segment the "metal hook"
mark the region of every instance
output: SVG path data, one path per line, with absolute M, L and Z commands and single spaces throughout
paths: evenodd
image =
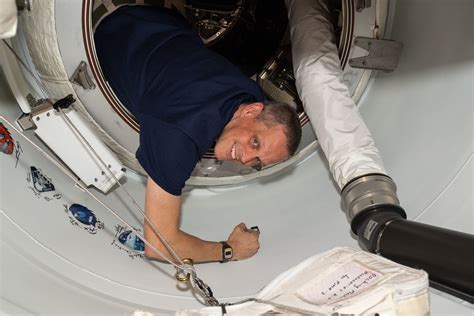
M 183 264 L 183 265 L 178 268 L 176 268 L 176 272 L 175 276 L 176 280 L 177 280 L 181 282 L 187 282 L 190 280 L 191 274 L 192 273 L 186 272 L 186 266 L 191 267 L 193 267 L 193 260 L 190 258 L 186 258 L 182 260 Z

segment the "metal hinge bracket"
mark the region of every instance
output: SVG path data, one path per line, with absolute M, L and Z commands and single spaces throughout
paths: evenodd
M 36 129 L 36 125 L 34 123 L 32 119 L 31 114 L 22 114 L 16 121 L 18 125 L 23 132 L 28 130 L 32 130 Z
M 371 38 L 357 37 L 354 42 L 354 45 L 368 51 L 368 55 L 351 59 L 349 61 L 349 65 L 354 68 L 358 68 L 380 70 L 387 72 L 391 72 L 397 68 L 403 46 L 401 43 L 391 40 L 383 40 Z
M 74 72 L 70 79 L 70 81 L 77 84 L 81 86 L 86 90 L 92 90 L 96 87 L 87 71 L 87 63 L 83 61 L 82 60 Z

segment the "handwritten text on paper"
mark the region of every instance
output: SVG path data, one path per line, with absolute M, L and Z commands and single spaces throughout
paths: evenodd
M 307 302 L 319 305 L 330 304 L 353 297 L 372 287 L 380 278 L 380 274 L 367 268 L 356 262 L 348 262 L 338 268 L 327 276 L 318 281 L 316 280 L 308 283 L 297 291 L 297 295 Z

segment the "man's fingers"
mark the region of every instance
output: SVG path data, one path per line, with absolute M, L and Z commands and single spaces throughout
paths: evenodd
M 251 229 L 246 229 L 245 232 L 255 235 L 258 239 L 259 234 L 260 236 L 260 232 L 259 230 Z
M 245 223 L 240 223 L 239 226 L 240 227 L 242 231 L 246 231 L 247 229 L 247 225 L 246 227 Z
M 249 233 L 255 233 L 259 234 L 260 232 L 258 226 L 254 226 L 250 228 L 247 227 L 245 223 L 241 223 L 236 226 L 237 229 L 237 227 L 241 229 L 241 231 Z
M 234 233 L 240 230 L 241 231 L 243 230 L 242 225 L 243 225 L 245 224 L 241 223 L 237 225 L 236 225 L 233 230 L 233 234 Z

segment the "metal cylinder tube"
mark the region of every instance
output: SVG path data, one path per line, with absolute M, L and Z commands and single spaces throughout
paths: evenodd
M 469 234 L 402 219 L 397 219 L 386 224 L 378 239 L 378 252 L 383 256 L 399 263 L 416 268 L 425 270 L 429 275 L 431 286 L 438 289 L 461 298 L 474 304 L 474 235 Z
M 357 235 L 357 228 L 364 219 L 367 212 L 375 211 L 382 208 L 386 209 L 389 208 L 394 212 L 400 214 L 401 217 L 406 218 L 405 212 L 399 205 L 399 200 L 396 193 L 396 186 L 392 179 L 388 176 L 383 174 L 368 174 L 351 180 L 343 189 L 341 194 L 343 207 L 351 223 L 352 231 Z
M 368 251 L 380 254 L 385 257 L 402 264 L 427 271 L 429 275 L 431 286 L 470 302 L 474 303 L 474 239 L 472 235 L 406 220 L 406 213 L 399 205 L 395 184 L 391 178 L 385 175 L 377 174 L 369 174 L 355 179 L 348 183 L 342 191 L 342 202 L 351 224 L 351 229 L 358 237 L 359 244 Z

